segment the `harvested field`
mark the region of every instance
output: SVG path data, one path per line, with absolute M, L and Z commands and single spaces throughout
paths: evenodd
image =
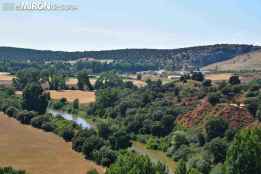
M 95 92 L 86 91 L 76 90 L 59 90 L 61 91 L 50 90 L 50 95 L 52 99 L 57 100 L 62 99 L 60 98 L 65 98 L 68 100 L 66 101 L 72 102 L 76 99 L 79 99 L 79 102 L 82 104 L 86 104 L 91 103 L 96 101 L 96 97 Z
M 228 78 L 230 78 L 232 74 L 230 73 L 220 73 L 216 74 L 207 74 L 205 78 L 213 81 L 226 81 L 230 79 Z
M 76 88 L 78 81 L 78 79 L 74 78 L 70 78 L 66 81 L 66 85 L 71 86 L 75 86 Z M 96 79 L 94 78 L 90 78 L 90 83 L 93 85 L 95 85 L 96 81 Z
M 26 126 L 19 123 L 14 119 L 9 118 L 1 113 L 0 114 L 0 166 L 13 166 L 14 168 L 26 170 L 30 174 L 86 174 L 87 171 L 95 168 L 100 174 L 104 173 L 104 168 L 84 159 L 82 155 L 76 152 L 71 149 L 71 143 L 67 143 L 56 135 L 52 133 L 47 133 L 41 130 L 34 128 L 30 126 Z
M 16 76 L 11 75 L 8 73 L 4 72 L 0 72 L 0 85 L 9 86 L 13 85 L 12 84 L 12 82 L 15 77 Z

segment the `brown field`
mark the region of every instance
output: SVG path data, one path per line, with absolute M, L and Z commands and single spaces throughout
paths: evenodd
M 66 81 L 66 85 L 71 86 L 76 86 L 78 82 L 79 81 L 75 78 L 70 78 Z M 90 78 L 90 83 L 93 85 L 95 85 L 96 81 L 96 79 L 94 78 Z
M 12 82 L 15 77 L 15 76 L 8 74 L 10 73 L 0 72 L 0 85 L 3 85 L 8 86 L 12 85 Z
M 59 90 L 61 91 L 50 90 L 50 95 L 52 99 L 57 100 L 62 99 L 60 98 L 65 98 L 68 100 L 66 101 L 72 102 L 76 99 L 79 99 L 79 102 L 82 104 L 86 104 L 91 103 L 96 101 L 96 97 L 95 92 L 86 91 L 76 90 Z
M 56 135 L 52 133 L 47 133 L 41 130 L 34 128 L 30 126 L 26 126 L 19 123 L 15 120 L 7 117 L 0 113 L 0 166 L 12 166 L 17 169 L 21 169 L 25 170 L 30 174 L 86 174 L 86 172 L 95 168 L 100 174 L 104 174 L 104 168 L 84 159 L 82 155 L 76 152 L 71 149 L 71 143 L 67 143 Z
M 232 74 L 230 73 L 221 73 L 217 74 L 207 74 L 205 78 L 213 81 L 225 81 L 230 79 L 228 78 L 230 78 Z
M 256 70 L 260 71 L 261 69 L 261 51 L 255 51 L 250 53 L 242 54 L 240 55 L 228 60 L 215 63 L 204 67 L 203 70 L 214 71 L 247 71 Z

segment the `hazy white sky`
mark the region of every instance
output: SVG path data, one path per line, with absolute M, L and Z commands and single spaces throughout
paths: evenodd
M 93 50 L 127 48 L 175 48 L 198 45 L 222 43 L 228 43 L 261 44 L 261 0 L 220 0 L 216 1 L 206 0 L 63 0 L 53 0 L 51 1 L 60 4 L 70 4 L 78 6 L 79 10 L 70 12 L 13 12 L 0 11 L 0 46 L 12 46 L 41 49 L 62 50 Z M 23 0 L 1 0 L 0 4 L 7 2 L 13 2 L 18 3 L 23 2 Z

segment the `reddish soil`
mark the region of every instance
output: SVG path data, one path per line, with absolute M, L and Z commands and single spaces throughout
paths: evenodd
M 183 126 L 187 128 L 190 128 L 195 126 L 204 125 L 204 124 L 208 118 L 213 117 L 221 117 L 228 122 L 229 126 L 229 127 L 233 128 L 246 127 L 253 123 L 254 119 L 251 115 L 247 110 L 246 108 L 245 108 L 234 106 L 227 104 L 220 104 L 216 106 L 212 106 L 212 105 L 208 103 L 207 99 L 206 98 L 201 101 L 201 102 L 194 110 L 178 117 L 177 122 Z

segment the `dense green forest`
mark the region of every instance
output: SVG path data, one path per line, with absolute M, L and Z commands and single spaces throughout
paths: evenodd
M 10 60 L 23 61 L 27 62 L 27 60 L 39 62 L 51 61 L 60 60 L 66 61 L 70 60 L 74 60 L 85 57 L 91 57 L 97 59 L 110 59 L 115 61 L 109 65 L 105 65 L 102 63 L 96 63 L 96 67 L 97 66 L 104 71 L 112 70 L 131 71 L 157 70 L 160 69 L 178 70 L 186 66 L 201 67 L 213 63 L 229 59 L 240 54 L 245 53 L 259 49 L 260 47 L 249 45 L 240 45 L 225 44 L 221 45 L 215 45 L 194 47 L 175 49 L 161 49 L 125 49 L 119 50 L 97 51 L 68 52 L 58 51 L 45 51 L 29 49 L 6 47 L 0 47 L 0 60 Z

